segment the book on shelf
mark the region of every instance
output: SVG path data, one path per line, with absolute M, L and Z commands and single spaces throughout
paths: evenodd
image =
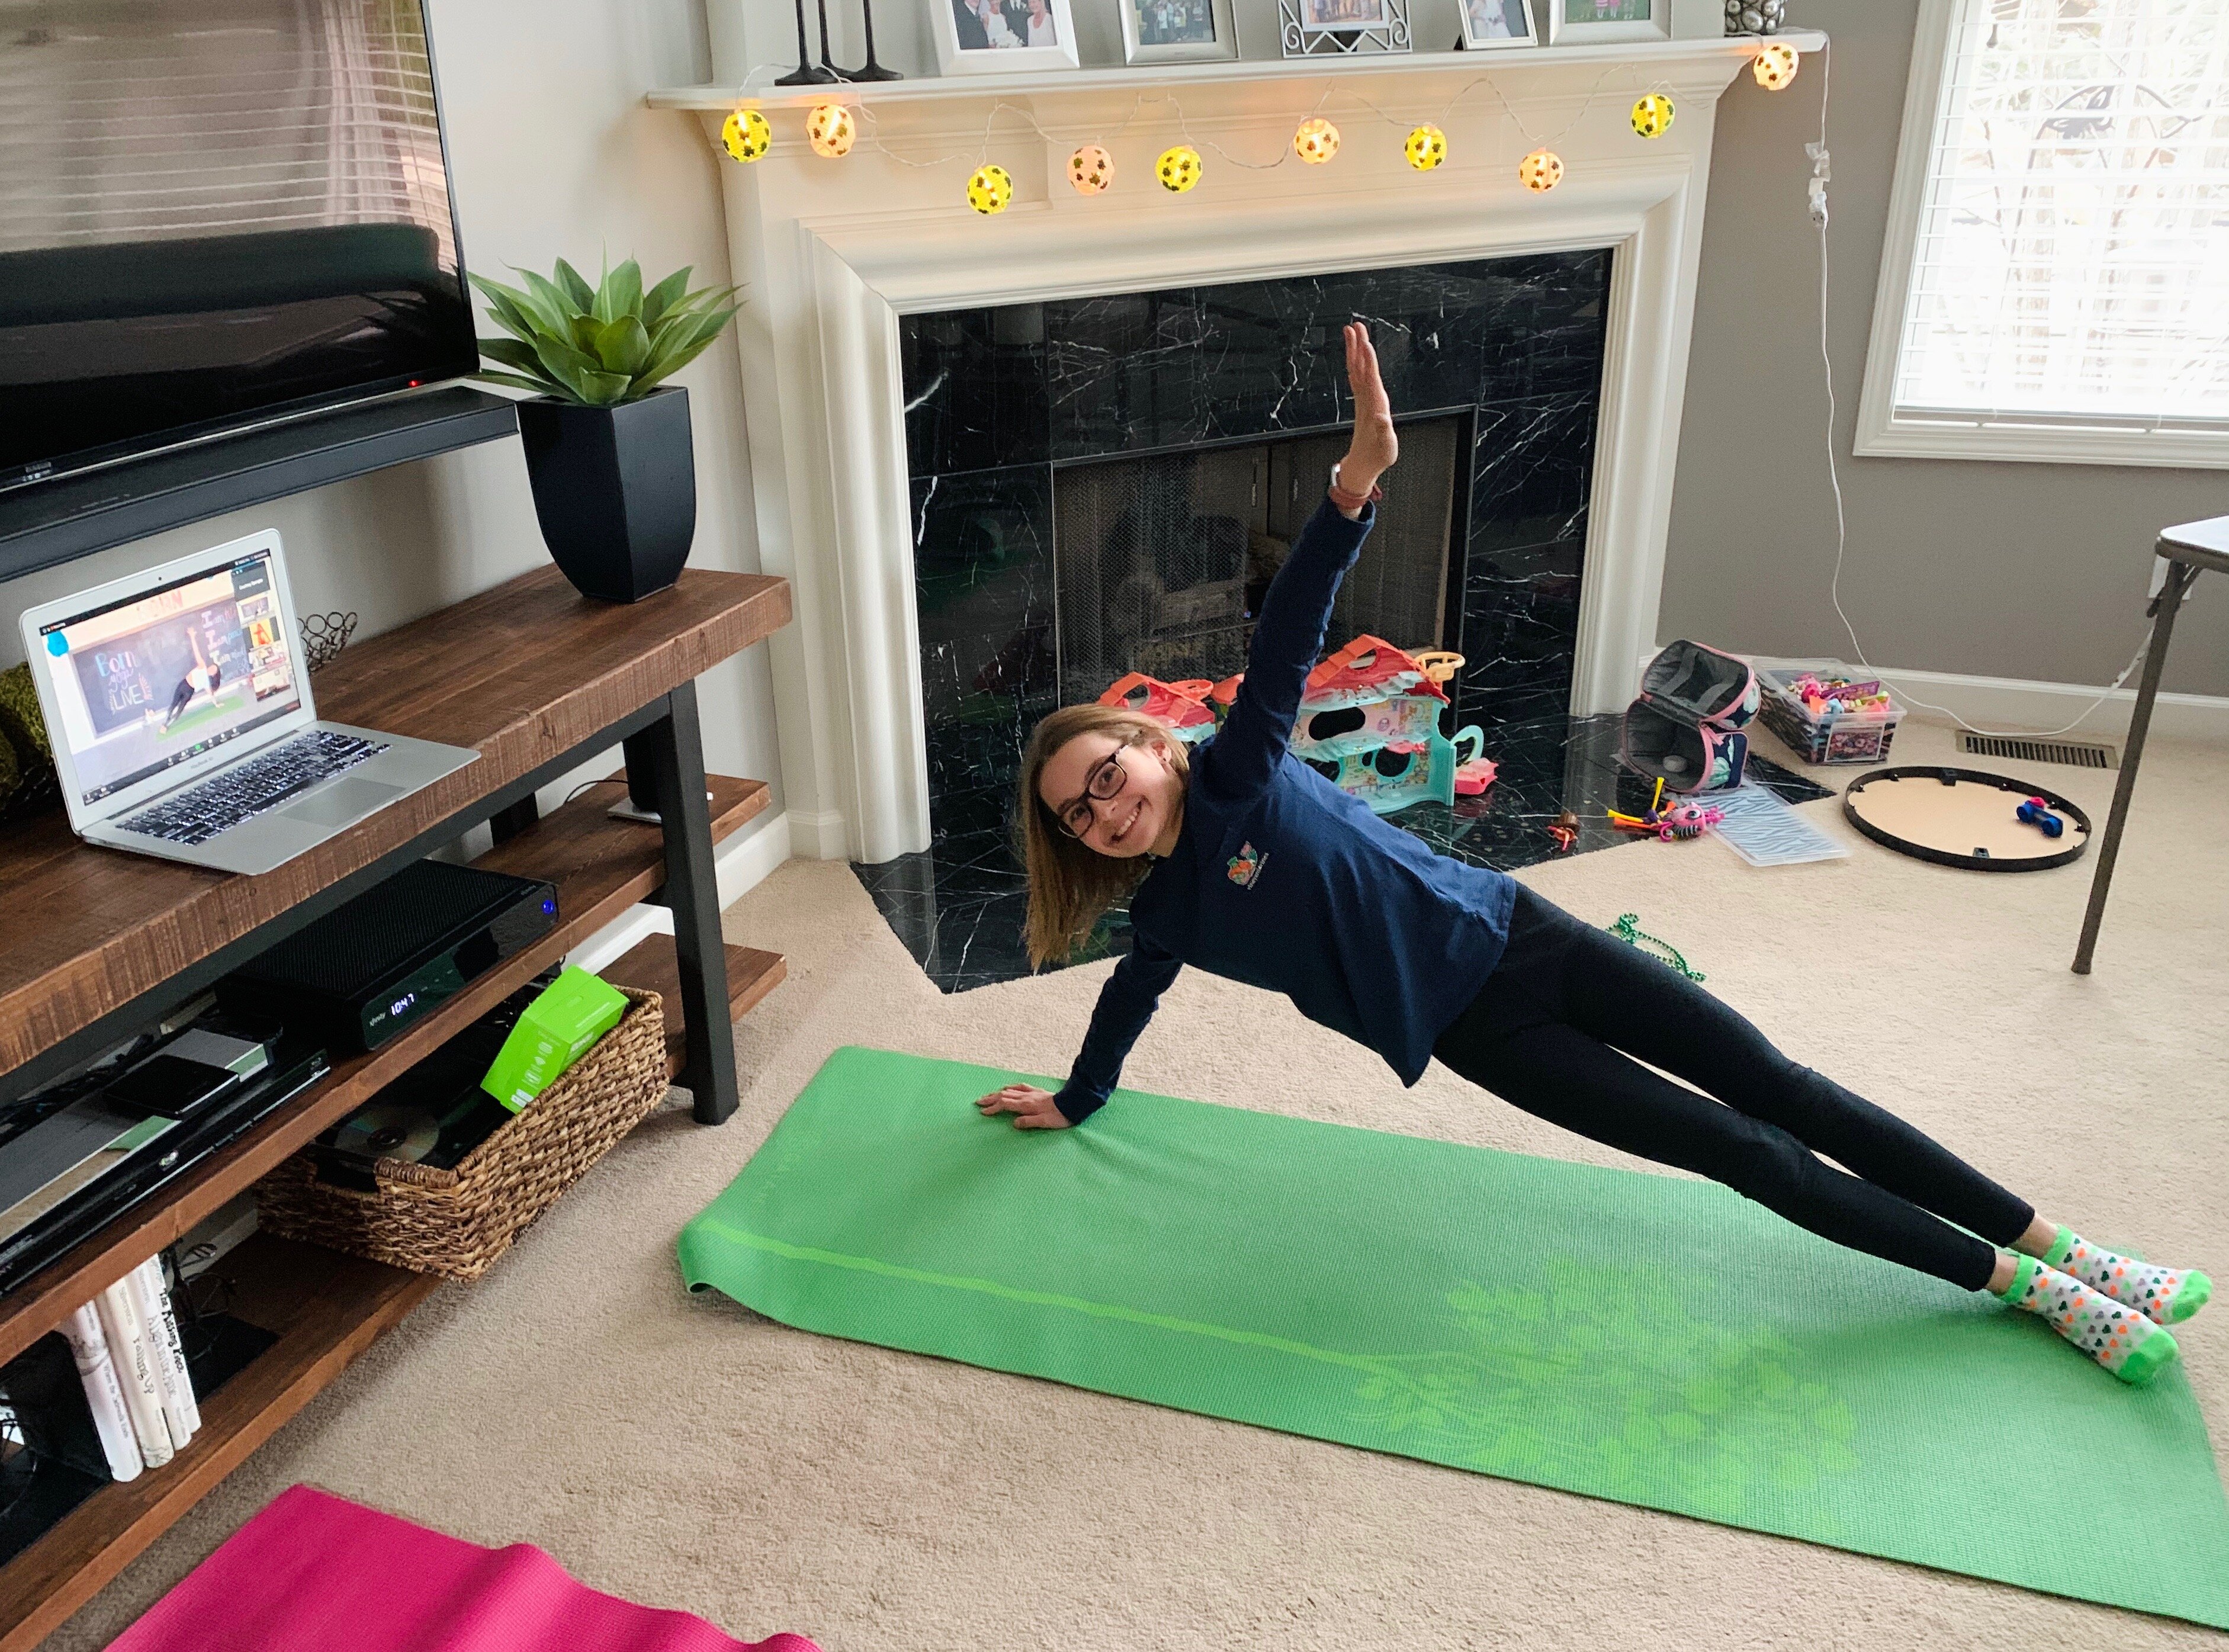
M 170 1295 L 164 1285 L 160 1257 L 151 1257 L 126 1277 L 149 1337 L 164 1415 L 174 1448 L 182 1450 L 201 1426 L 199 1414 Z
M 112 1477 L 119 1482 L 135 1480 L 143 1470 L 144 1461 L 119 1378 L 107 1346 L 96 1304 L 89 1302 L 77 1309 L 61 1328 L 71 1352 Z
M 152 1346 L 127 1278 L 106 1288 L 95 1300 L 100 1319 L 146 1466 L 157 1469 L 170 1462 L 176 1452 L 164 1414 Z

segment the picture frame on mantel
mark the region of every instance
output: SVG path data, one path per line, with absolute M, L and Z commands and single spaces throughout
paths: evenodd
M 1231 0 L 1114 0 L 1120 14 L 1125 62 L 1134 64 L 1238 60 L 1240 48 Z
M 1070 0 L 922 0 L 928 8 L 941 75 L 1034 73 L 1080 67 Z
M 1405 54 L 1412 49 L 1408 0 L 1279 0 L 1281 53 L 1285 58 Z
M 1582 45 L 1629 42 L 1667 41 L 1672 38 L 1671 17 L 1674 0 L 1537 0 L 1548 14 L 1547 42 L 1551 45 Z
M 1534 0 L 1461 0 L 1462 32 L 1457 46 L 1464 50 L 1486 50 L 1529 47 L 1539 43 L 1533 16 Z M 1539 0 L 1542 6 L 1555 6 L 1560 0 Z

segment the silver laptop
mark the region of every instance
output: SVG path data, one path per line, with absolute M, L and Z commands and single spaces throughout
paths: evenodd
M 292 859 L 387 806 L 479 758 L 472 750 L 318 720 L 300 652 L 278 531 L 267 530 L 22 613 L 21 626 L 73 828 L 88 842 L 228 871 L 260 874 Z

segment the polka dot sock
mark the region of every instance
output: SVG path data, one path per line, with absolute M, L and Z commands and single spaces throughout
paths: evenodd
M 2014 1278 L 2001 1295 L 2010 1305 L 2042 1316 L 2059 1334 L 2123 1381 L 2141 1387 L 2178 1355 L 2177 1345 L 2169 1333 L 2136 1310 L 2106 1297 L 2079 1279 L 2028 1257 L 2019 1257 Z
M 2196 1314 L 2210 1297 L 2211 1282 L 2203 1272 L 2152 1265 L 2106 1250 L 2060 1225 L 2054 1242 L 2040 1259 L 2048 1265 L 2072 1275 L 2117 1302 L 2136 1308 L 2161 1325 L 2178 1323 Z

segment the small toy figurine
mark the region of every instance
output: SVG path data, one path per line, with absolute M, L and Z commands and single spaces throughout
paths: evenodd
M 2042 831 L 2046 838 L 2056 839 L 2063 834 L 2065 822 L 2051 811 L 2050 807 L 2040 796 L 2032 796 L 2016 808 L 2016 818 L 2021 821 L 2036 826 Z
M 1628 830 L 1655 832 L 1663 842 L 1696 838 L 1724 820 L 1723 813 L 1718 808 L 1693 802 L 1680 802 L 1667 808 L 1663 805 L 1664 782 L 1660 777 L 1651 804 L 1642 815 L 1637 817 L 1606 810 L 1607 817 L 1615 826 Z
M 1556 845 L 1557 853 L 1567 853 L 1571 851 L 1580 829 L 1580 819 L 1574 812 L 1565 811 L 1558 818 L 1557 821 L 1545 828 Z

